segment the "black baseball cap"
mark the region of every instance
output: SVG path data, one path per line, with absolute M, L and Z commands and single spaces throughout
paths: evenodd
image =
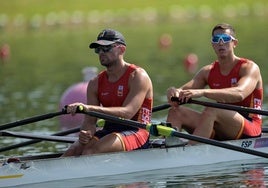
M 114 44 L 114 43 L 118 43 L 122 44 L 126 46 L 126 44 L 124 36 L 119 32 L 115 30 L 111 29 L 104 29 L 98 36 L 96 41 L 91 43 L 89 46 L 89 48 L 95 48 L 101 45 L 104 46 Z

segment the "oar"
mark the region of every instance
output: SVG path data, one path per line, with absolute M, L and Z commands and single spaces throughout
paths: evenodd
M 43 120 L 49 119 L 60 115 L 67 114 L 66 110 L 64 107 L 63 110 L 58 112 L 56 112 L 40 115 L 33 117 L 21 120 L 20 120 L 13 122 L 1 125 L 0 126 L 0 130 L 4 130 L 7 129 L 12 128 L 23 125 L 36 122 Z M 152 111 L 155 112 L 169 108 L 171 106 L 168 104 L 164 104 L 162 105 L 158 105 L 160 106 L 153 107 Z
M 3 152 L 22 147 L 37 143 L 42 141 L 42 139 L 33 139 L 35 140 L 31 140 L 15 144 L 1 148 L 0 147 L 0 152 Z M 81 127 L 77 127 L 65 131 L 61 131 L 51 135 L 58 136 L 62 136 L 74 133 L 79 132 L 80 128 Z M 40 119 L 45 117 L 45 120 L 48 116 L 48 118 L 58 116 L 56 115 L 61 115 L 61 112 L 55 112 L 57 113 L 52 113 L 40 116 L 35 117 L 35 121 L 38 117 L 38 121 L 40 121 Z M 169 108 L 171 106 L 168 104 L 164 104 L 157 106 L 153 107 L 152 111 L 155 112 Z M 3 126 L 5 126 L 7 130 L 7 128 L 13 128 L 11 127 L 15 124 L 17 126 L 22 125 L 18 122 L 20 122 L 24 121 L 24 124 L 26 124 L 25 120 L 21 120 L 23 121 L 19 121 L 0 126 L 0 128 L 0 130 L 4 130 L 2 129 L 1 128 Z M 33 123 L 33 118 L 26 119 L 29 123 Z M 65 109 L 62 110 L 63 114 L 67 113 L 66 112 Z
M 42 135 L 38 135 L 30 133 L 15 132 L 9 131 L 0 131 L 0 136 L 9 136 L 21 138 L 34 139 L 40 139 L 48 141 L 62 142 L 67 143 L 73 143 L 73 142 L 78 139 L 76 137 L 64 136 L 58 136 Z
M 239 112 L 243 112 L 252 113 L 263 115 L 268 115 L 268 111 L 264 110 L 261 110 L 247 107 L 232 105 L 228 104 L 218 103 L 211 102 L 201 101 L 190 99 L 186 102 L 188 103 L 197 104 L 209 107 L 218 108 L 222 109 L 231 110 Z M 185 104 L 185 103 L 180 101 L 177 97 L 172 97 L 171 100 L 174 101 L 178 102 L 180 104 Z
M 152 112 L 155 112 L 163 110 L 168 108 L 171 106 L 168 104 L 161 104 L 163 105 L 156 106 L 152 108 Z
M 263 127 L 262 129 L 262 133 L 268 133 L 268 127 Z
M 33 139 L 35 140 L 31 140 L 15 144 L 1 148 L 0 147 L 0 152 L 4 152 L 7 151 L 21 147 L 27 146 L 33 144 L 43 141 L 44 140 L 38 139 Z M 57 132 L 54 134 L 51 135 L 53 136 L 63 136 L 74 133 L 79 132 L 80 128 L 81 127 L 77 127 L 67 130 Z
M 78 109 L 78 110 L 83 113 L 92 116 L 110 121 L 116 123 L 128 126 L 131 126 L 141 128 L 150 131 L 151 127 L 152 126 L 156 126 L 156 127 L 158 131 L 159 135 L 166 136 L 171 136 L 188 139 L 191 140 L 219 147 L 236 151 L 253 155 L 257 156 L 262 157 L 268 158 L 268 154 L 266 153 L 255 150 L 248 149 L 218 141 L 201 137 L 193 135 L 177 132 L 175 129 L 161 125 L 151 124 L 143 124 L 136 121 L 124 119 L 113 116 L 110 115 L 92 111 L 88 112 L 84 112 L 82 107 Z
M 1 125 L 0 126 L 0 130 L 2 130 L 12 128 L 23 125 L 36 122 L 43 120 L 49 119 L 60 115 L 67 114 L 66 112 L 67 111 L 63 109 L 62 111 L 51 113 L 40 115 L 33 117 L 21 120 L 20 120 L 13 122 Z

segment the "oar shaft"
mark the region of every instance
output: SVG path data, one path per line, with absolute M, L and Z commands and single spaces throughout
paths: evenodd
M 58 136 L 42 135 L 37 135 L 29 133 L 16 132 L 8 131 L 0 131 L 0 135 L 3 136 L 9 136 L 21 138 L 34 139 L 40 139 L 48 141 L 62 142 L 67 143 L 73 143 L 73 142 L 78 139 L 76 137 Z
M 189 103 L 197 104 L 209 107 L 218 108 L 222 109 L 231 110 L 239 112 L 253 113 L 261 115 L 268 115 L 268 111 L 262 110 L 251 108 L 240 106 L 232 105 L 228 104 L 216 103 L 203 101 L 191 100 L 190 99 Z
M 175 131 L 173 128 L 165 127 L 161 125 L 156 125 L 159 133 L 161 135 L 167 136 L 168 135 L 187 139 L 196 141 L 198 142 L 207 144 L 228 149 L 235 151 L 241 152 L 254 155 L 256 156 L 268 158 L 268 154 L 266 153 L 241 147 L 214 140 L 196 136 Z M 113 122 L 128 126 L 132 126 L 145 129 L 149 130 L 152 125 L 153 124 L 143 124 L 135 121 L 119 118 L 114 116 L 92 111 L 88 112 L 83 112 L 82 110 L 82 113 L 84 113 L 88 115 L 104 119 Z
M 152 112 L 155 112 L 163 110 L 168 108 L 171 106 L 168 104 L 161 104 L 163 105 L 156 106 L 152 108 Z
M 263 127 L 262 129 L 262 133 L 268 133 L 268 127 Z
M 93 111 L 88 112 L 80 111 L 80 113 L 84 113 L 98 118 L 107 120 L 112 122 L 125 124 L 125 119 L 121 118 L 120 118 L 106 114 Z M 146 129 L 146 125 L 140 123 L 136 121 L 131 120 L 127 120 L 129 126 L 133 126 L 142 128 Z M 171 106 L 168 104 L 165 104 L 161 105 L 153 107 L 152 112 L 155 112 L 169 108 Z
M 256 109 L 247 107 L 239 106 L 228 104 L 219 103 L 213 102 L 200 101 L 192 99 L 189 99 L 187 103 L 189 103 L 201 105 L 209 107 L 218 108 L 222 109 L 231 110 L 239 112 L 253 113 L 261 115 L 268 115 L 268 111 Z M 181 101 L 176 97 L 172 97 L 171 100 L 183 104 L 185 103 L 181 103 Z
M 191 140 L 207 144 L 232 150 L 257 156 L 261 157 L 268 158 L 268 154 L 266 153 L 255 150 L 253 150 L 241 147 L 235 145 L 227 144 L 223 142 L 215 141 L 217 140 L 208 139 L 201 137 L 193 135 L 183 133 L 175 131 L 173 131 L 172 134 L 172 136 L 174 136 Z
M 64 112 L 59 112 L 47 114 L 40 116 L 35 117 L 24 120 L 18 121 L 0 126 L 0 130 L 6 129 L 21 125 L 34 122 L 37 120 L 38 121 L 54 117 L 62 114 L 66 114 L 65 110 L 62 111 Z M 41 142 L 43 140 L 39 139 L 33 139 L 35 140 L 31 140 L 19 143 L 4 147 L 0 148 L 0 152 L 3 152 L 18 148 Z M 80 131 L 80 127 L 78 127 L 64 131 L 57 132 L 57 133 L 51 135 L 59 136 L 62 136 L 78 132 Z M 171 106 L 168 104 L 164 104 L 157 106 L 153 107 L 152 111 L 155 112 L 169 108 Z
M 125 119 L 110 115 L 94 111 L 92 111 L 86 112 L 82 111 L 80 112 L 94 117 L 100 118 L 111 122 L 112 122 L 124 125 L 132 126 L 140 128 L 146 129 L 146 124 L 142 124 L 136 121 L 130 120 Z
M 4 130 L 7 129 L 12 128 L 23 125 L 36 122 L 47 119 L 53 118 L 53 117 L 65 114 L 67 114 L 66 109 L 63 109 L 62 111 L 51 113 L 41 115 L 17 121 L 1 125 L 0 126 L 0 130 Z M 168 104 L 164 104 L 162 105 L 158 105 L 160 106 L 153 107 L 152 111 L 155 112 L 169 108 L 171 106 Z
M 43 141 L 44 140 L 38 139 L 33 139 L 35 140 L 31 140 L 19 143 L 4 147 L 0 148 L 0 152 L 4 152 L 7 151 L 21 147 L 27 146 L 33 144 Z M 77 128 L 73 128 L 68 130 L 57 132 L 54 134 L 51 135 L 53 136 L 64 136 L 70 134 L 75 133 L 80 131 L 80 127 L 75 127 Z
M 12 128 L 23 125 L 39 121 L 52 118 L 56 116 L 63 115 L 61 114 L 65 114 L 67 113 L 63 111 L 59 111 L 59 112 L 50 113 L 37 116 L 21 120 L 20 120 L 13 122 L 1 125 L 0 127 L 0 131 L 1 130 Z

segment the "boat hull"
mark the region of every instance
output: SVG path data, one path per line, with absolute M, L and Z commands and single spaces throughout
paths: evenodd
M 29 160 L 16 163 L 7 163 L 0 167 L 0 187 L 3 187 L 19 185 L 24 185 L 43 182 L 72 179 L 77 178 L 94 177 L 116 175 L 153 170 L 158 170 L 170 168 L 175 168 L 191 166 L 204 165 L 219 163 L 223 162 L 238 161 L 261 158 L 256 156 L 219 147 L 205 144 L 198 144 L 200 145 L 165 148 L 155 148 L 143 150 L 139 150 L 128 152 L 122 152 L 105 154 L 101 154 L 89 156 L 71 157 L 33 160 Z M 225 142 L 225 143 L 239 146 L 263 152 L 268 153 L 268 137 L 265 138 L 249 139 Z

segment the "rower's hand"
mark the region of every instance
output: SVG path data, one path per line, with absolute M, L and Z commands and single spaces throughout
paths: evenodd
M 177 103 L 182 104 L 184 104 L 190 102 L 192 98 L 199 98 L 204 96 L 205 89 L 184 89 L 186 90 L 181 90 L 180 89 L 179 94 L 176 100 L 174 100 L 170 99 L 173 101 L 177 101 Z
M 70 104 L 66 106 L 65 105 L 66 112 L 71 114 L 74 115 L 79 112 L 82 111 L 86 111 L 87 107 L 88 106 L 82 103 L 73 103 L 71 104 Z
M 79 142 L 83 145 L 88 144 L 86 143 L 90 143 L 89 142 L 93 137 L 91 133 L 90 132 L 90 131 L 81 130 L 79 134 Z
M 167 94 L 167 99 L 169 104 L 173 107 L 178 107 L 179 105 L 177 101 L 173 101 L 172 98 L 179 98 L 179 96 L 180 90 L 175 88 L 176 87 L 170 87 L 169 89 L 168 87 Z
M 203 97 L 204 95 L 205 89 L 184 89 L 186 90 L 177 89 L 173 87 L 172 87 L 168 89 L 167 94 L 169 104 L 174 107 L 178 107 L 180 105 L 190 102 L 192 98 L 196 98 Z

